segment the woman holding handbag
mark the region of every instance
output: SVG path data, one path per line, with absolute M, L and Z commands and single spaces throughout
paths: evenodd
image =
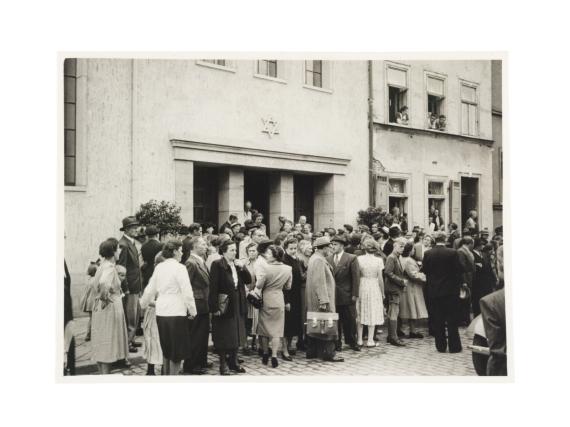
M 284 250 L 280 247 L 272 244 L 267 247 L 263 255 L 268 264 L 265 268 L 260 270 L 256 280 L 256 286 L 255 291 L 260 298 L 263 291 L 263 304 L 259 311 L 259 317 L 257 333 L 260 337 L 263 350 L 262 363 L 267 364 L 269 359 L 268 350 L 269 339 L 271 342 L 271 347 L 272 351 L 271 358 L 272 368 L 278 367 L 277 354 L 281 342 L 284 337 L 285 317 L 285 304 L 283 290 L 290 290 L 292 283 L 292 270 L 291 266 L 283 264 Z M 284 360 L 292 360 L 288 355 L 285 348 Z
M 209 304 L 212 315 L 212 337 L 214 345 L 220 359 L 220 375 L 229 375 L 229 370 L 239 373 L 245 373 L 245 369 L 240 366 L 237 353 L 240 343 L 240 336 L 245 336 L 245 317 L 247 313 L 247 306 L 245 292 L 245 284 L 251 283 L 251 276 L 247 269 L 240 263 L 236 262 L 237 247 L 234 241 L 226 240 L 221 244 L 220 249 L 221 258 L 212 263 L 210 271 L 210 283 Z M 225 361 L 228 356 L 228 362 Z

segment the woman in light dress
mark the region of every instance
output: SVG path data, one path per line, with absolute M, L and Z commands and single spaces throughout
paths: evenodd
M 121 282 L 115 264 L 119 254 L 118 244 L 117 240 L 106 240 L 99 246 L 99 254 L 104 259 L 98 269 L 94 279 L 96 285 L 95 298 L 92 315 L 92 329 L 91 333 L 92 343 L 92 358 L 98 365 L 101 374 L 109 374 L 111 363 L 128 358 L 128 342 L 126 321 L 122 303 Z
M 424 298 L 423 289 L 426 282 L 426 278 L 425 274 L 421 272 L 418 263 L 413 257 L 414 247 L 413 243 L 410 242 L 405 245 L 401 258 L 402 267 L 404 271 L 404 277 L 408 280 L 408 284 L 402 293 L 400 300 L 400 317 L 404 323 L 408 319 L 410 329 L 409 338 L 423 338 L 423 335 L 417 331 L 416 326 L 417 320 L 428 318 L 428 314 Z
M 362 246 L 366 253 L 357 257 L 361 273 L 359 297 L 357 304 L 357 311 L 358 315 L 357 326 L 357 345 L 363 346 L 363 328 L 365 324 L 369 328 L 368 338 L 367 347 L 375 347 L 374 334 L 375 326 L 384 324 L 384 311 L 383 307 L 384 285 L 382 273 L 384 269 L 384 263 L 381 257 L 374 256 L 379 249 L 379 244 L 372 238 L 368 238 L 363 241 Z
M 146 308 L 142 324 L 144 343 L 144 352 L 143 356 L 147 362 L 147 371 L 146 375 L 155 376 L 155 365 L 162 365 L 162 375 L 169 375 L 169 364 L 165 366 L 163 363 L 163 356 L 160 341 L 159 333 L 156 318 L 156 298 L 155 301 L 150 301 L 148 307 Z M 159 251 L 155 257 L 155 267 L 165 259 L 162 255 L 162 251 Z

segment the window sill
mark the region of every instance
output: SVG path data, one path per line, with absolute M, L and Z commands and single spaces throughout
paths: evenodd
M 469 142 L 483 144 L 488 146 L 492 146 L 494 142 L 492 139 L 488 139 L 480 137 L 460 134 L 454 133 L 447 131 L 442 131 L 430 129 L 415 127 L 407 125 L 402 125 L 395 123 L 389 123 L 377 121 L 375 119 L 374 124 L 386 128 L 390 130 L 404 130 L 412 134 L 415 133 L 420 133 L 431 134 L 435 136 L 440 135 L 438 136 L 444 137 L 457 139 L 457 138 L 465 140 Z
M 219 70 L 234 73 L 236 73 L 237 70 L 235 68 L 211 63 L 198 60 L 197 59 L 196 64 L 196 65 L 205 67 Z
M 77 186 L 65 186 L 64 189 L 65 192 L 86 192 L 88 187 L 79 185 Z
M 265 80 L 276 82 L 276 83 L 287 84 L 287 81 L 286 81 L 282 79 L 265 75 L 256 73 L 253 76 L 260 79 Z
M 330 89 L 322 88 L 305 84 L 304 83 L 303 88 L 325 93 L 331 94 L 334 92 Z

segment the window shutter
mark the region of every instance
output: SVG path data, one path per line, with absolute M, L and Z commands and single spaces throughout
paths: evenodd
M 461 183 L 458 181 L 450 181 L 450 189 L 449 193 L 450 197 L 450 221 L 456 223 L 461 229 Z
M 477 118 L 477 109 L 476 105 L 471 105 L 470 103 L 469 108 L 469 135 L 474 136 L 478 135 L 477 134 L 477 126 L 476 122 Z
M 377 207 L 381 207 L 384 211 L 388 211 L 388 180 L 387 176 L 377 176 L 375 182 L 375 196 L 374 205 Z
M 401 87 L 407 87 L 407 80 L 406 71 L 389 67 L 387 73 L 388 83 L 392 85 L 400 86 Z
M 428 77 L 427 82 L 427 89 L 429 93 L 435 95 L 443 97 L 444 93 L 444 84 L 443 80 L 434 78 L 432 77 Z
M 465 85 L 461 85 L 461 98 L 466 101 L 474 103 L 476 102 L 476 88 L 469 86 Z
M 465 134 L 469 134 L 469 104 L 465 103 L 461 103 L 461 133 L 465 135 Z

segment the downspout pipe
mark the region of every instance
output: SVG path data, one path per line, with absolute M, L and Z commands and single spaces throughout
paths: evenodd
M 369 182 L 369 206 L 373 206 L 375 204 L 374 199 L 374 186 L 375 182 L 374 177 L 374 160 L 373 155 L 374 133 L 374 127 L 373 94 L 373 61 L 369 59 L 368 64 L 368 127 L 369 135 L 368 133 L 369 141 L 368 140 L 369 148 L 369 164 L 368 168 Z

